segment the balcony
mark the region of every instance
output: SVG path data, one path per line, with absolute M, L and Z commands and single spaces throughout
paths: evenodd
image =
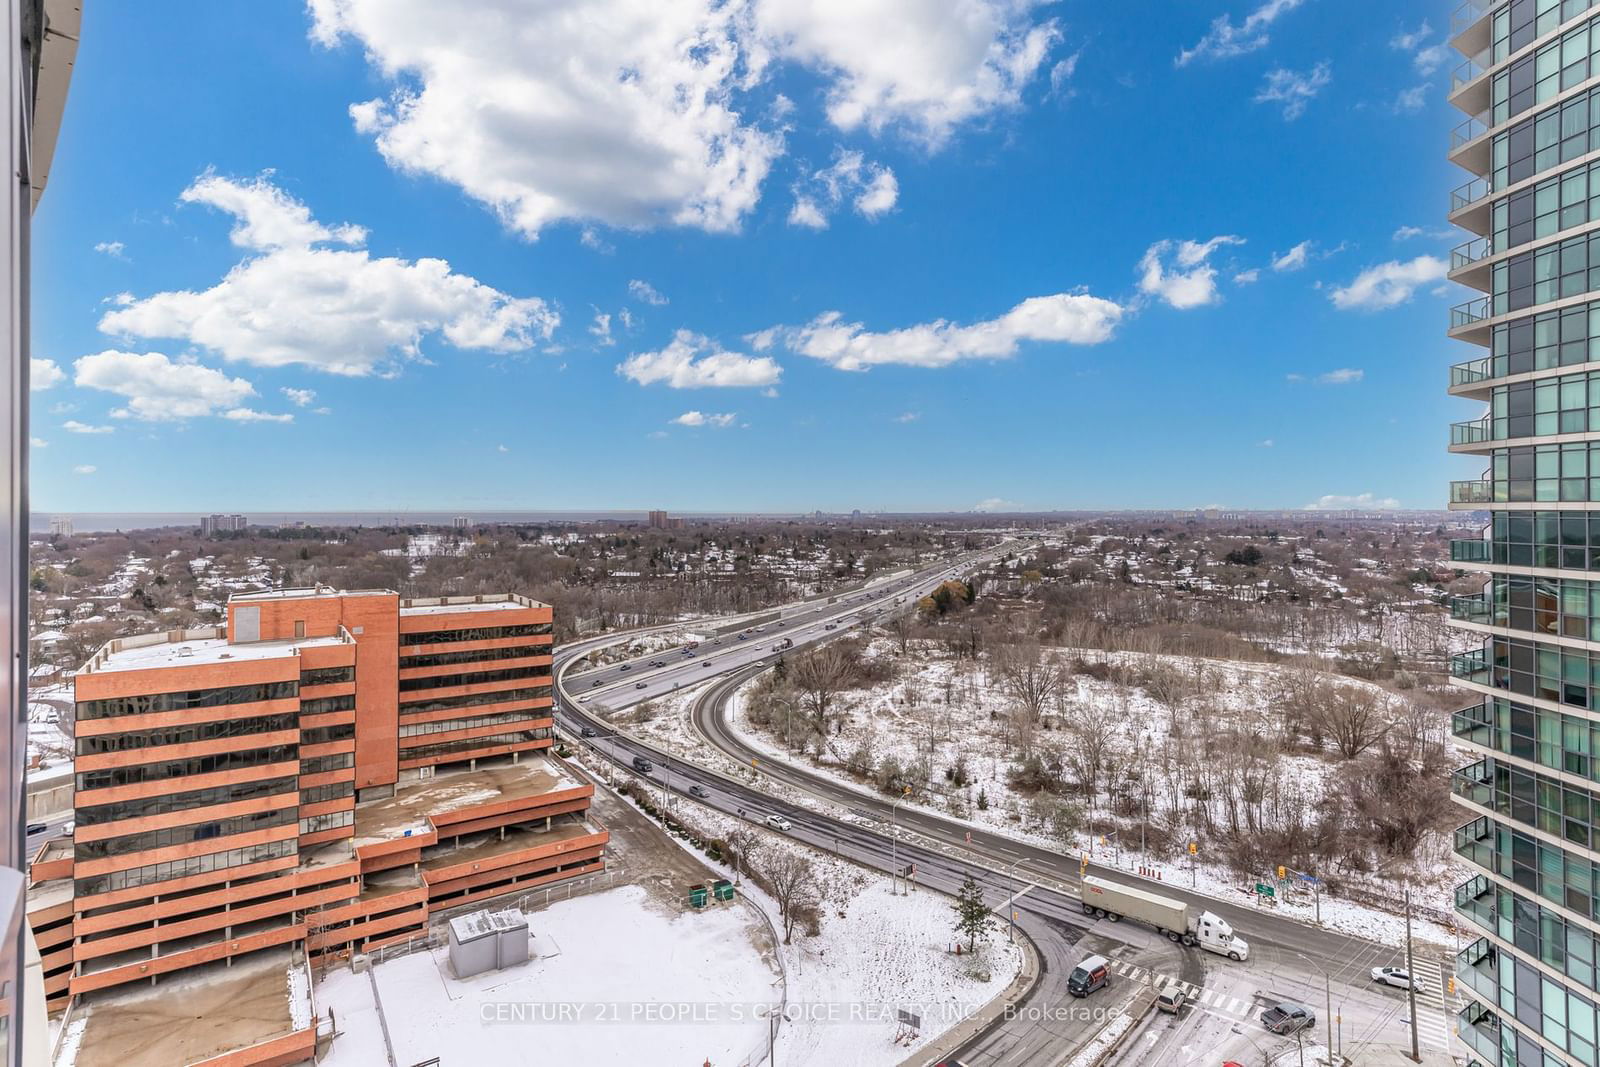
M 1490 819 L 1486 816 L 1477 818 L 1454 831 L 1453 840 L 1453 851 L 1464 860 L 1486 870 L 1492 870 L 1494 857 L 1494 829 Z
M 1458 953 L 1455 961 L 1454 972 L 1462 982 L 1490 1003 L 1498 1002 L 1500 990 L 1498 975 L 1498 957 L 1494 946 L 1485 938 L 1480 938 Z
M 1480 760 L 1454 772 L 1451 779 L 1451 790 L 1454 795 L 1479 806 L 1492 809 L 1494 805 L 1494 774 L 1492 761 Z
M 1467 918 L 1486 931 L 1493 932 L 1497 931 L 1496 898 L 1492 883 L 1481 873 L 1456 887 L 1454 904 L 1457 913 Z
M 1479 237 L 1459 245 L 1451 251 L 1450 271 L 1453 273 L 1480 261 L 1494 252 L 1492 239 L 1485 237 Z
M 1491 46 L 1489 10 L 1499 0 L 1466 0 L 1456 8 L 1451 18 L 1450 44 L 1463 55 L 1474 55 Z
M 1450 560 L 1455 563 L 1483 564 L 1491 562 L 1491 543 L 1480 538 L 1471 539 L 1454 539 L 1450 541 Z
M 1493 362 L 1491 357 L 1483 357 L 1451 365 L 1449 385 L 1452 391 L 1459 390 L 1490 380 L 1494 377 Z
M 1501 1029 L 1498 1017 L 1487 1007 L 1475 1000 L 1457 1013 L 1456 1030 L 1462 1041 L 1490 1063 L 1502 1063 L 1501 1043 Z
M 1484 594 L 1454 596 L 1450 598 L 1450 616 L 1452 620 L 1488 625 L 1496 624 L 1496 616 L 1494 606 Z
M 1467 506 L 1486 505 L 1493 502 L 1493 483 L 1485 479 L 1453 481 L 1450 484 L 1450 504 Z
M 1454 37 L 1470 27 L 1487 13 L 1497 0 L 1465 0 L 1452 12 L 1450 34 Z
M 1450 329 L 1454 330 L 1464 328 L 1489 317 L 1490 313 L 1490 299 L 1486 296 L 1473 299 L 1450 309 Z
M 1491 206 L 1493 199 L 1494 187 L 1487 178 L 1475 178 L 1452 190 L 1448 215 L 1451 222 L 1464 229 L 1480 235 L 1489 233 L 1492 225 Z
M 1485 443 L 1493 440 L 1493 428 L 1491 419 L 1487 416 L 1477 419 L 1464 421 L 1451 424 L 1450 445 L 1454 447 L 1471 446 Z
M 1451 676 L 1477 684 L 1487 685 L 1491 684 L 1488 660 L 1486 650 L 1476 649 L 1468 652 L 1452 655 L 1449 662 Z
M 1453 71 L 1449 94 L 1453 96 L 1462 88 L 1476 81 L 1488 72 L 1493 62 L 1492 49 L 1484 49 L 1465 60 Z
M 1483 747 L 1493 748 L 1494 722 L 1487 701 L 1451 713 L 1451 731 L 1453 736 L 1460 740 Z

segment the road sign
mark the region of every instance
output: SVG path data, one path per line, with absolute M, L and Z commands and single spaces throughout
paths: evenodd
M 1196 855 L 1198 851 L 1197 842 L 1191 841 L 1188 846 L 1188 850 L 1191 855 Z
M 912 1029 L 920 1030 L 921 1020 L 920 1015 L 902 1008 L 897 1010 L 897 1015 L 899 1023 Z
M 1255 891 L 1258 895 L 1271 898 L 1275 898 L 1275 888 L 1265 883 L 1258 882 L 1255 886 Z

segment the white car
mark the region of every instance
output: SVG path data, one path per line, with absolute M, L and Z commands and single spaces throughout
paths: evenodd
M 580 697 L 578 702 L 581 704 L 586 704 L 590 701 L 591 697 L 589 695 L 585 695 Z
M 765 824 L 770 828 L 784 832 L 792 831 L 793 825 L 791 821 L 778 814 L 772 814 L 765 817 Z
M 1416 986 L 1406 969 L 1395 967 L 1378 967 L 1372 969 L 1370 973 L 1373 981 L 1401 989 L 1410 989 Z

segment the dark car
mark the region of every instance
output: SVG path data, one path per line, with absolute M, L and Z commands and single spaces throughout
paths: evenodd
M 626 663 L 625 663 L 620 666 L 620 671 L 625 672 L 631 670 L 631 665 Z
M 695 798 L 705 799 L 709 797 L 708 791 L 702 786 L 698 784 L 692 784 L 688 789 L 688 793 Z
M 46 832 L 48 828 L 45 823 L 29 823 L 26 827 L 26 836 L 32 836 Z
M 636 684 L 635 688 L 641 690 L 647 688 L 648 683 L 644 681 L 641 681 Z
M 1069 974 L 1067 987 L 1070 994 L 1077 997 L 1083 997 L 1110 984 L 1109 960 L 1099 955 L 1091 955 L 1085 959 Z
M 586 725 L 581 727 L 581 736 L 585 738 L 593 738 L 598 736 L 598 732 L 592 727 Z
M 1264 1011 L 1260 1017 L 1262 1024 L 1273 1033 L 1281 1035 L 1291 1035 L 1315 1025 L 1316 1018 L 1313 1012 L 1307 1007 L 1289 1002 L 1281 1002 Z
M 595 680 L 590 683 L 590 688 L 597 688 L 602 685 L 602 681 L 598 679 Z
M 631 762 L 634 769 L 640 773 L 649 774 L 653 769 L 653 762 L 642 756 L 634 756 Z

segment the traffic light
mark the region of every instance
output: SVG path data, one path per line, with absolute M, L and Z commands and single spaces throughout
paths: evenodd
M 1286 867 L 1280 864 L 1277 868 L 1277 877 L 1281 882 L 1286 876 Z
M 1454 996 L 1456 981 L 1454 974 L 1447 977 L 1447 993 Z
M 1191 841 L 1188 846 L 1189 855 L 1197 855 L 1198 849 L 1197 842 Z

